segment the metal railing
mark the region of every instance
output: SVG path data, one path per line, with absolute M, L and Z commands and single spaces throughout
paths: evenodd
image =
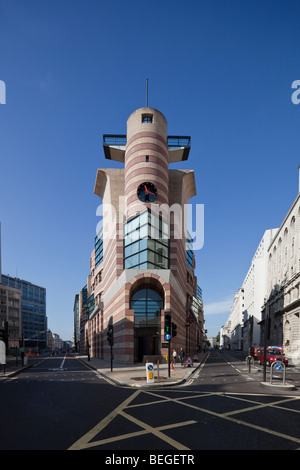
M 112 145 L 125 146 L 127 142 L 127 136 L 122 134 L 104 134 L 103 137 L 103 145 Z M 171 147 L 190 147 L 191 145 L 191 137 L 189 136 L 168 136 L 168 146 Z
M 106 134 L 104 135 L 103 136 L 103 145 L 112 145 L 125 146 L 127 142 L 127 136 L 125 135 L 116 135 Z

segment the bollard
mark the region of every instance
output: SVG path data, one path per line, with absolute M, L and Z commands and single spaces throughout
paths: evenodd
M 154 372 L 153 363 L 146 363 L 146 375 L 147 383 L 154 383 Z
M 249 373 L 251 373 L 251 363 L 252 361 L 254 366 L 254 360 L 252 356 L 250 354 L 246 359 L 246 364 L 248 361 L 248 365 Z

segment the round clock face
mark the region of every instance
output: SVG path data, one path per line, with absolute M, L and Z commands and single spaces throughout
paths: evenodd
M 150 182 L 144 182 L 139 185 L 137 190 L 137 194 L 139 198 L 142 202 L 153 202 L 156 198 L 157 194 L 157 190 L 154 184 Z

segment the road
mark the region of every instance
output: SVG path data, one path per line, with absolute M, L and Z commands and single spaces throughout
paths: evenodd
M 300 376 L 297 371 L 291 371 L 294 383 L 299 384 L 297 390 L 288 392 L 265 389 L 260 383 L 262 377 L 258 373 L 248 374 L 244 363 L 227 352 L 212 351 L 205 362 L 185 385 L 162 388 L 143 388 L 137 389 L 112 385 L 74 357 L 65 356 L 43 359 L 33 367 L 12 378 L 0 381 L 1 418 L 0 423 L 0 450 L 103 450 L 112 458 L 121 457 L 123 452 L 146 450 L 154 455 L 162 451 L 175 452 L 180 455 L 194 456 L 193 451 L 206 450 L 300 450 Z M 194 458 L 200 458 L 196 452 Z

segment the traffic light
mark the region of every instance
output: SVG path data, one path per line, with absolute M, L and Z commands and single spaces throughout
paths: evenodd
M 165 317 L 164 328 L 165 338 L 166 340 L 170 340 L 171 338 L 171 313 L 169 312 L 165 312 Z
M 113 334 L 113 326 L 111 323 L 109 326 L 108 324 L 107 339 L 108 341 L 111 346 L 112 346 L 114 341 Z
M 171 336 L 174 337 L 177 335 L 177 330 L 176 332 L 177 326 L 176 324 L 172 322 L 171 325 Z

